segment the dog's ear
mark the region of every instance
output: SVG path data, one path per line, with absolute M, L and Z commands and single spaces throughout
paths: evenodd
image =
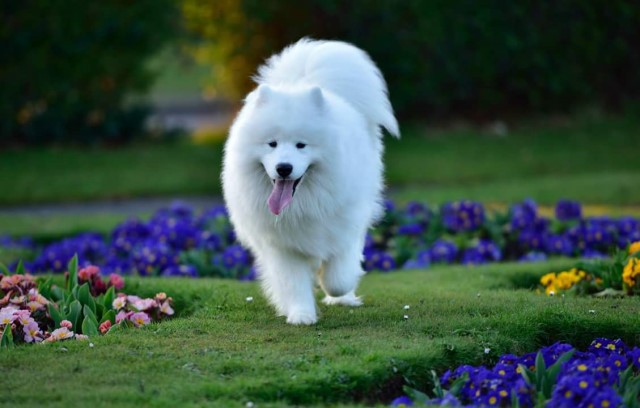
M 273 93 L 272 89 L 268 86 L 264 84 L 259 85 L 259 86 L 256 91 L 255 91 L 257 95 L 256 100 L 256 105 L 259 106 L 263 105 L 269 101 L 273 97 Z
M 311 89 L 310 94 L 311 100 L 314 106 L 315 106 L 320 109 L 324 106 L 324 97 L 321 88 L 320 88 L 316 86 Z

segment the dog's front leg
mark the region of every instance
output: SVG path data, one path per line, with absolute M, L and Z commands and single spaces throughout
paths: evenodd
M 286 251 L 271 249 L 268 255 L 262 258 L 263 269 L 262 278 L 264 289 L 277 311 L 279 315 L 286 315 L 288 324 L 313 324 L 317 322 L 317 314 L 313 289 L 313 270 L 311 260 L 297 254 Z

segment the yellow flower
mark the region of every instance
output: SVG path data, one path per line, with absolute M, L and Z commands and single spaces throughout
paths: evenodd
M 640 259 L 634 258 L 630 258 L 627 264 L 623 270 L 623 280 L 629 287 L 633 287 L 636 282 L 635 278 L 640 275 Z
M 631 255 L 637 252 L 640 252 L 640 241 L 636 241 L 631 244 L 629 248 L 629 254 Z
M 551 272 L 541 277 L 540 282 L 542 285 L 546 287 L 550 285 L 554 282 L 556 278 L 556 274 L 553 272 Z

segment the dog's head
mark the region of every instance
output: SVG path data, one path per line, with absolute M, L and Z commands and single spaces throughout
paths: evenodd
M 250 133 L 251 145 L 256 158 L 265 173 L 272 188 L 267 200 L 268 209 L 277 216 L 291 203 L 298 188 L 304 188 L 305 179 L 313 176 L 314 168 L 327 151 L 327 134 L 326 125 L 322 118 L 325 105 L 324 97 L 320 88 L 302 89 L 294 91 L 281 91 L 262 84 L 248 96 L 247 103 L 250 110 L 248 125 L 243 131 Z

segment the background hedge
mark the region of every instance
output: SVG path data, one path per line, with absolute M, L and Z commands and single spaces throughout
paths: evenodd
M 211 2 L 183 0 L 183 9 L 188 27 L 201 41 L 195 51 L 200 57 L 218 64 L 217 81 L 221 90 L 238 97 L 253 87 L 249 77 L 266 56 L 303 36 L 350 41 L 367 50 L 383 71 L 389 83 L 394 107 L 403 115 L 435 116 L 452 114 L 489 115 L 520 112 L 565 110 L 575 104 L 596 102 L 615 107 L 640 95 L 640 2 L 625 0 L 593 1 L 571 0 L 558 1 L 466 0 L 371 0 L 363 1 L 318 0 L 298 1 L 230 0 Z
M 125 141 L 140 132 L 146 113 L 144 107 L 125 106 L 125 97 L 145 90 L 153 77 L 147 68 L 147 59 L 158 51 L 173 34 L 179 15 L 173 0 L 97 1 L 71 0 L 56 2 L 45 0 L 7 1 L 1 3 L 0 43 L 3 47 L 0 57 L 0 144 L 104 141 L 108 143 Z

